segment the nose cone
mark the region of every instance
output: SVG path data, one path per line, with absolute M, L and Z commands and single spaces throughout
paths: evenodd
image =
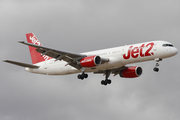
M 171 51 L 172 54 L 175 55 L 178 53 L 178 49 L 174 47 Z

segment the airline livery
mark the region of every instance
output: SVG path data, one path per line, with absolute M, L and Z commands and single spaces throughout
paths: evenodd
M 92 72 L 95 74 L 105 74 L 105 79 L 101 81 L 102 86 L 103 85 L 111 84 L 111 80 L 109 78 L 110 74 L 114 74 L 114 76 L 119 75 L 124 78 L 132 78 L 139 77 L 142 73 L 142 68 L 138 66 L 127 66 L 127 64 L 152 60 L 157 61 L 153 70 L 158 73 L 159 69 L 159 61 L 165 58 L 171 57 L 177 54 L 178 50 L 171 43 L 164 41 L 153 41 L 142 43 L 112 48 L 94 51 L 83 53 L 78 54 L 54 49 L 46 47 L 41 45 L 40 41 L 37 39 L 33 33 L 26 34 L 27 42 L 21 41 L 19 42 L 25 45 L 29 46 L 32 62 L 34 64 L 29 64 L 7 60 L 3 61 L 13 64 L 24 67 L 26 71 L 33 73 L 43 74 L 50 75 L 65 75 L 69 74 L 80 73 L 76 78 L 83 80 L 84 78 L 88 78 L 88 72 Z

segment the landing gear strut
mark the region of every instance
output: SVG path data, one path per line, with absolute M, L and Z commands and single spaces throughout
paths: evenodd
M 85 74 L 83 70 L 82 74 L 80 74 L 76 77 L 79 77 L 77 78 L 83 80 L 84 78 L 88 78 L 88 74 Z
M 106 86 L 107 84 L 111 84 L 111 80 L 107 78 L 110 76 L 110 72 L 112 71 L 106 70 L 105 76 L 105 80 L 103 80 L 102 79 L 101 84 Z
M 163 61 L 162 60 L 161 58 L 157 58 L 155 59 L 156 63 L 156 64 L 153 70 L 156 72 L 160 71 L 159 70 L 158 65 L 159 67 L 159 61 Z

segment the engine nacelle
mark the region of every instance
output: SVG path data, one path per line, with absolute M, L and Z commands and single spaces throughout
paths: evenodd
M 128 78 L 132 78 L 139 77 L 142 73 L 142 68 L 137 66 L 132 66 L 134 67 L 128 67 L 127 69 L 120 71 L 120 74 L 119 72 L 120 77 Z
M 95 56 L 89 56 L 81 59 L 80 61 L 80 65 L 83 67 L 94 67 L 100 65 L 102 60 L 101 60 L 100 56 L 99 56 L 93 55 Z

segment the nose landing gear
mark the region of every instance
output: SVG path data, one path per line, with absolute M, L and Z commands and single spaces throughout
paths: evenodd
M 156 72 L 160 71 L 159 70 L 158 65 L 159 67 L 159 62 L 163 60 L 161 58 L 157 58 L 155 59 L 156 63 L 156 64 L 153 70 Z

